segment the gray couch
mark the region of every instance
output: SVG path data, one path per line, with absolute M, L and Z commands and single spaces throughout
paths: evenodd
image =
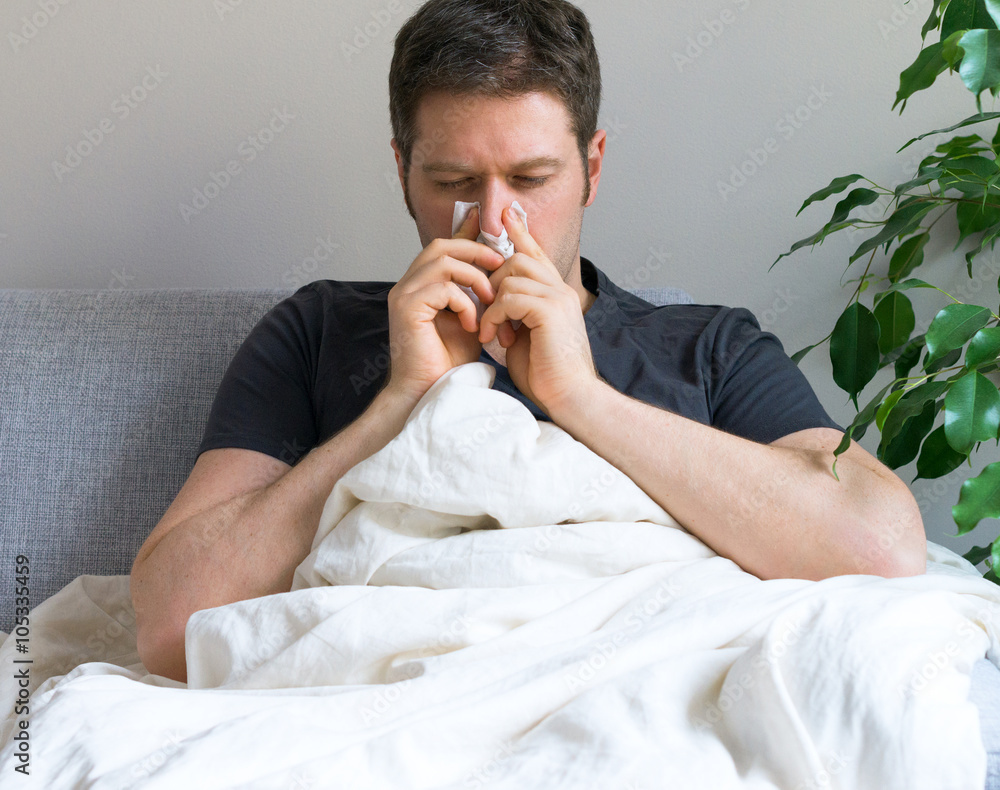
M 5 556 L 0 571 L 0 631 L 10 631 L 14 614 L 14 558 L 22 554 L 29 558 L 31 605 L 36 605 L 80 574 L 126 575 L 139 548 L 179 490 L 192 467 L 213 396 L 231 357 L 257 321 L 291 290 L 164 290 L 0 290 L 0 533 Z M 656 303 L 690 302 L 689 295 L 673 289 L 636 291 Z
M 2 448 L 0 467 L 0 522 L 4 559 L 0 574 L 0 630 L 9 631 L 13 620 L 14 557 L 21 553 L 29 558 L 31 603 L 34 607 L 80 574 L 127 574 L 138 549 L 183 484 L 191 468 L 215 390 L 238 345 L 262 315 L 290 291 L 284 290 L 110 290 L 106 291 L 0 290 L 0 363 L 0 433 Z

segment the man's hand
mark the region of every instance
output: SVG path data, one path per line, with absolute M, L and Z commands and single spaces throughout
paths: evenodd
M 496 295 L 485 270 L 493 273 L 503 262 L 503 257 L 486 246 L 475 242 L 479 232 L 479 212 L 474 208 L 453 239 L 436 239 L 426 246 L 388 295 L 391 366 L 388 386 L 417 397 L 421 396 L 446 372 L 456 366 L 478 360 L 483 346 L 477 336 L 479 332 L 476 307 L 471 298 L 459 286 L 469 286 L 484 305 L 490 305 Z
M 503 221 L 517 252 L 489 277 L 497 295 L 485 312 L 480 323 L 479 340 L 485 344 L 497 338 L 506 351 L 506 364 L 512 380 L 520 390 L 550 416 L 580 393 L 581 388 L 598 380 L 587 335 L 580 297 L 573 287 L 564 281 L 556 268 L 513 211 L 508 208 L 502 214 Z M 509 321 L 522 321 L 515 333 Z

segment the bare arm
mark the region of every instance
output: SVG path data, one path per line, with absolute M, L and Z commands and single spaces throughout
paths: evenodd
M 354 465 L 377 452 L 398 434 L 417 400 L 386 387 L 355 422 L 304 457 L 294 468 L 264 454 L 242 449 L 210 450 L 200 456 L 182 490 L 140 549 L 132 568 L 131 593 L 137 616 L 139 654 L 148 671 L 179 680 L 186 679 L 184 638 L 187 621 L 195 611 L 289 590 L 295 567 L 308 555 L 325 501 L 337 480 Z
M 734 436 L 622 395 L 601 381 L 581 393 L 578 406 L 566 400 L 552 415 L 555 422 L 628 475 L 682 524 L 718 553 L 736 561 L 741 567 L 762 578 L 821 578 L 854 573 L 893 576 L 915 575 L 925 571 L 926 542 L 921 517 L 912 494 L 899 478 L 855 443 L 837 461 L 838 481 L 831 472 L 833 453 L 843 434 L 828 427 L 804 430 L 765 445 Z

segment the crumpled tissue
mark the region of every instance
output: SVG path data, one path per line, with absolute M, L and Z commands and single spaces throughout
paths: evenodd
M 481 230 L 476 242 L 486 245 L 503 256 L 505 260 L 510 258 L 515 252 L 513 244 L 508 237 L 505 227 L 498 237 Z M 454 209 L 452 234 L 457 233 L 468 216 L 473 207 L 481 207 L 479 202 L 466 202 L 456 201 Z M 477 320 L 481 320 L 485 308 L 470 287 L 460 286 L 471 298 L 477 309 Z M 516 200 L 511 204 L 511 208 L 524 224 L 527 230 L 527 218 L 526 213 Z M 521 321 L 513 321 L 512 325 L 515 331 L 520 327 Z

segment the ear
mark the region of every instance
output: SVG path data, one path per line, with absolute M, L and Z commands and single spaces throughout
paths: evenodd
M 397 166 L 397 172 L 401 187 L 405 193 L 405 174 L 403 161 L 398 143 L 394 137 L 391 141 L 391 146 L 394 152 Z
M 607 139 L 607 134 L 605 130 L 598 130 L 590 142 L 588 153 L 588 176 L 590 183 L 590 195 L 584 207 L 589 207 L 595 200 L 600 180 Z

